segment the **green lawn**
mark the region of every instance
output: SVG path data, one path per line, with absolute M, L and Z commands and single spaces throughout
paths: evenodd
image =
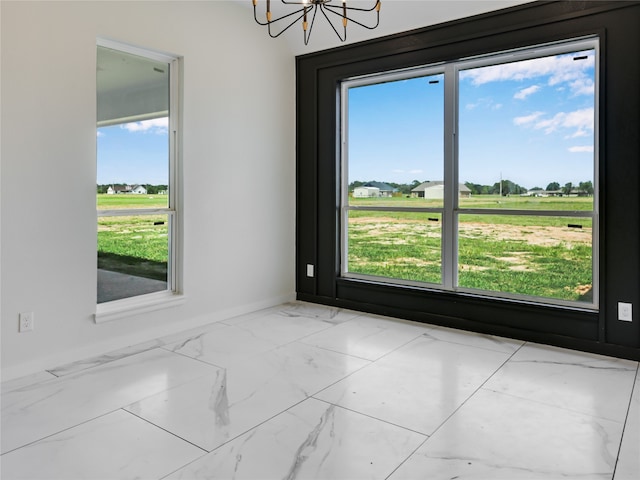
M 123 273 L 166 281 L 167 277 L 168 253 L 168 215 L 140 215 L 138 216 L 120 216 L 98 217 L 98 268 Z M 151 208 L 162 208 L 167 206 L 167 195 L 136 195 L 124 194 L 116 195 L 98 194 L 97 199 L 98 209 Z
M 460 213 L 458 229 L 458 285 L 463 287 L 575 301 L 591 301 L 592 275 L 592 230 L 591 219 L 575 217 L 558 217 L 466 214 Z M 421 282 L 441 283 L 441 245 L 440 238 L 441 220 L 440 213 L 372 211 L 349 211 L 349 272 Z M 584 211 L 591 208 L 594 199 L 586 197 L 542 198 L 484 196 L 461 200 L 461 207 L 478 208 L 522 209 Z M 350 205 L 376 205 L 378 200 L 386 206 L 417 206 L 433 200 L 396 197 L 390 199 L 355 199 Z
M 97 194 L 97 210 L 132 208 L 166 208 L 168 205 L 168 195 L 161 195 L 157 194 L 151 195 L 125 194 L 116 194 L 112 195 L 106 194 Z

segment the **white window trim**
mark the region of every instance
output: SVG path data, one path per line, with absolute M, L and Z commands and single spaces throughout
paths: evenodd
M 167 214 L 169 221 L 169 242 L 168 247 L 169 255 L 167 269 L 167 290 L 96 304 L 94 319 L 95 323 L 101 323 L 179 305 L 185 302 L 185 297 L 182 291 L 182 267 L 179 263 L 182 257 L 182 214 L 181 189 L 178 165 L 181 159 L 180 131 L 182 114 L 180 99 L 181 95 L 181 57 L 167 53 L 152 50 L 103 37 L 96 40 L 96 47 L 108 48 L 169 64 L 169 183 L 168 208 L 146 209 L 139 212 L 135 209 L 127 210 L 127 214 Z M 97 210 L 96 219 L 101 216 L 113 216 L 124 215 L 123 211 Z

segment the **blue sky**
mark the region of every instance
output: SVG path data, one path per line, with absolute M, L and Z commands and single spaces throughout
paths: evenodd
M 501 176 L 527 188 L 538 187 L 544 188 L 552 181 L 562 184 L 593 180 L 594 51 L 554 56 L 462 71 L 459 82 L 459 181 L 490 185 L 499 181 Z M 351 88 L 349 94 L 349 182 L 375 180 L 410 184 L 413 180 L 443 180 L 443 75 Z M 587 56 L 585 60 L 573 60 L 577 56 Z
M 164 185 L 168 185 L 168 119 L 166 117 L 156 119 L 98 128 L 97 139 L 97 184 L 110 184 L 114 183 Z

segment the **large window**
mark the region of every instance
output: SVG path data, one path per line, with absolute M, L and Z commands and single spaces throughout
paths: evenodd
M 106 42 L 97 46 L 97 242 L 98 271 L 97 296 L 99 304 L 160 292 L 176 291 L 175 263 L 176 210 L 175 173 L 176 110 L 175 99 L 176 58 Z
M 347 80 L 342 83 L 342 225 L 341 276 L 542 302 L 597 309 L 598 221 L 597 128 L 598 40 L 594 38 L 513 51 L 440 65 Z

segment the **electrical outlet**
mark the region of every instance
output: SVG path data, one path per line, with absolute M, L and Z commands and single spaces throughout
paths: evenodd
M 34 312 L 25 312 L 19 314 L 19 332 L 26 332 L 34 330 Z
M 618 319 L 622 321 L 626 321 L 631 322 L 632 320 L 632 304 L 630 303 L 618 302 Z
M 314 265 L 312 264 L 307 264 L 307 277 L 314 277 Z

